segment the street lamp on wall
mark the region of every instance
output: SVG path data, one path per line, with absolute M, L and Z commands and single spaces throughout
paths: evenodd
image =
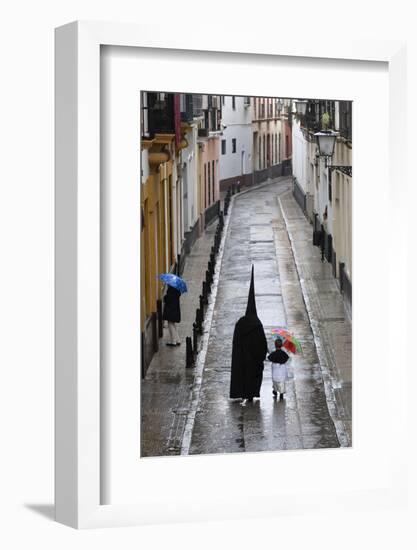
M 319 151 L 319 156 L 325 157 L 326 168 L 328 165 L 328 160 L 333 156 L 336 139 L 339 134 L 331 130 L 323 130 L 321 131 L 314 134 L 315 135 Z
M 307 104 L 308 104 L 307 100 L 295 100 L 295 105 L 296 111 L 298 115 L 305 116 L 307 108 Z

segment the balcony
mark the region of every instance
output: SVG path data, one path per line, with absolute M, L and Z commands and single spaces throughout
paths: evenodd
M 163 134 L 175 134 L 174 100 L 174 94 L 160 93 L 147 93 L 147 106 L 143 107 L 144 115 L 144 119 L 147 119 L 147 137 L 151 139 L 158 133 Z M 145 130 L 145 128 L 142 128 L 142 135 Z
M 199 128 L 198 131 L 198 137 L 201 137 L 208 138 L 210 132 L 208 128 Z
M 181 121 L 189 123 L 193 121 L 194 116 L 193 103 L 193 94 L 181 94 L 181 98 L 180 102 L 181 108 Z
M 194 117 L 199 117 L 203 116 L 203 96 L 200 94 L 194 94 L 192 95 L 193 101 L 193 113 Z

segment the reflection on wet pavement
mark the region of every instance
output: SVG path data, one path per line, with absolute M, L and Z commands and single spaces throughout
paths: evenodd
M 269 185 L 235 198 L 223 258 L 202 383 L 198 410 L 196 414 L 189 453 L 192 454 L 339 447 L 340 445 L 327 405 L 320 368 L 290 246 L 278 205 L 274 197 L 288 189 L 288 180 Z M 298 335 L 303 347 L 303 357 L 293 357 L 290 369 L 294 378 L 288 383 L 285 400 L 279 402 L 273 397 L 270 363 L 266 361 L 260 399 L 243 405 L 237 400 L 229 400 L 230 368 L 234 324 L 245 311 L 252 263 L 255 267 L 255 283 L 257 310 L 267 334 L 269 350 L 273 351 L 273 337 L 270 331 L 275 326 L 286 325 Z
M 218 278 L 216 299 L 212 306 L 211 324 L 207 330 L 201 369 L 185 369 L 185 347 L 166 348 L 162 341 L 142 384 L 141 397 L 141 456 L 294 450 L 299 449 L 332 448 L 351 446 L 351 326 L 329 264 L 321 263 L 319 250 L 311 244 L 311 228 L 290 193 L 291 178 L 281 178 L 274 182 L 235 196 L 231 207 Z M 269 351 L 273 350 L 272 327 L 286 326 L 295 333 L 303 348 L 303 353 L 292 358 L 285 399 L 279 402 L 272 396 L 271 364 L 266 360 L 260 399 L 243 405 L 239 400 L 229 400 L 229 389 L 233 331 L 236 321 L 245 313 L 252 263 L 255 267 L 255 285 L 257 309 L 268 339 Z M 183 320 L 179 328 L 182 340 L 191 333 L 200 286 L 204 276 L 215 227 L 213 226 L 198 239 L 186 261 L 184 274 L 190 291 L 182 299 Z

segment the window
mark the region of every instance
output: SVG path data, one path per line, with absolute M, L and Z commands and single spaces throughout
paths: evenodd
M 225 155 L 226 153 L 226 140 L 222 140 L 221 145 L 221 149 L 222 155 Z
M 232 138 L 232 153 L 236 153 L 236 138 Z
M 277 136 L 275 133 L 275 164 L 278 164 L 278 143 Z
M 147 95 L 147 93 L 143 92 L 141 92 L 141 93 L 141 122 L 142 136 L 146 138 L 147 137 L 149 137 L 148 114 Z
M 269 133 L 267 136 L 267 167 L 269 167 L 271 163 L 270 159 L 271 145 L 270 140 L 271 142 L 270 135 Z
M 345 137 L 346 139 L 351 140 L 352 138 L 352 127 L 351 123 L 352 115 L 352 111 L 351 113 L 352 106 L 351 102 L 345 101 L 339 101 L 339 129 L 341 136 Z
M 212 164 L 212 194 L 211 203 L 215 202 L 214 201 L 214 197 L 215 181 L 215 163 L 213 159 Z
M 204 167 L 204 208 L 207 208 L 207 165 L 205 162 Z
M 234 111 L 236 108 L 235 96 L 232 96 L 232 107 Z
M 279 141 L 278 150 L 278 163 L 282 162 L 281 161 L 281 133 L 279 133 L 278 136 Z
M 208 207 L 210 204 L 210 199 L 211 185 L 210 168 L 210 162 L 207 163 L 208 167 Z
M 258 155 L 258 165 L 259 171 L 261 168 L 261 164 L 262 146 L 261 137 L 259 137 Z

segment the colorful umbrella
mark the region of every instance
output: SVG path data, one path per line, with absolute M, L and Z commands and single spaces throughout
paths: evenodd
M 187 286 L 184 280 L 180 277 L 174 274 L 170 273 L 167 273 L 159 275 L 160 280 L 161 280 L 168 285 L 178 290 L 182 293 L 188 292 L 187 291 Z
M 283 327 L 279 327 L 271 330 L 272 333 L 281 337 L 283 341 L 283 347 L 289 351 L 293 353 L 301 353 L 302 349 L 299 340 L 289 331 Z

